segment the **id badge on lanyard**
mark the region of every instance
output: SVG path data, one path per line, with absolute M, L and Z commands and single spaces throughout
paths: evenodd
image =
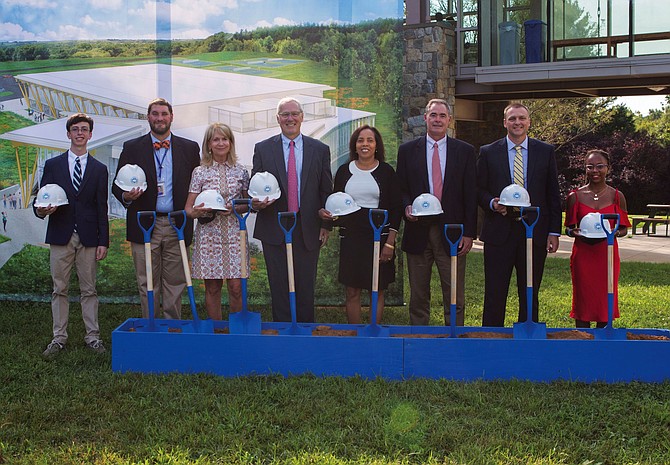
M 158 165 L 157 182 L 157 196 L 162 198 L 165 194 L 165 181 L 163 177 L 163 165 L 165 161 L 165 158 L 167 154 L 168 148 L 165 148 L 162 158 L 159 161 L 158 155 L 156 151 L 154 153 L 156 161 Z

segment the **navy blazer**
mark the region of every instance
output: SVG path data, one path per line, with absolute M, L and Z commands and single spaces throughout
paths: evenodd
M 533 232 L 534 241 L 537 246 L 545 246 L 549 232 L 560 234 L 562 214 L 554 146 L 529 137 L 528 148 L 528 162 L 526 178 L 526 188 L 530 196 L 531 205 L 540 208 L 540 216 Z M 488 145 L 482 146 L 477 164 L 478 202 L 485 213 L 480 239 L 498 246 L 506 241 L 511 230 L 511 219 L 492 211 L 490 205 L 492 199 L 500 196 L 501 191 L 512 183 L 506 138 L 502 138 Z
M 319 234 L 322 223 L 317 212 L 324 207 L 326 199 L 332 192 L 332 175 L 330 165 L 330 150 L 327 145 L 315 139 L 303 135 L 303 158 L 300 182 L 300 204 L 301 226 L 306 249 L 315 250 L 320 247 Z M 283 149 L 281 135 L 277 135 L 256 144 L 254 150 L 252 175 L 258 172 L 268 171 L 277 178 L 282 194 L 275 202 L 258 212 L 254 229 L 254 238 L 272 245 L 283 245 L 285 239 L 283 231 L 279 227 L 277 216 L 278 212 L 284 212 L 288 210 L 288 182 Z
M 136 164 L 142 168 L 147 178 L 147 189 L 138 199 L 127 205 L 123 202 L 122 195 L 124 191 L 113 183 L 112 193 L 127 209 L 127 232 L 126 239 L 131 242 L 138 243 L 144 243 L 143 234 L 137 222 L 137 211 L 155 211 L 158 193 L 157 186 L 157 176 L 151 135 L 148 133 L 140 137 L 125 142 L 119 160 L 116 175 L 121 167 L 127 164 Z M 192 172 L 200 163 L 199 145 L 195 142 L 172 134 L 171 139 L 172 167 L 173 208 L 176 212 L 185 208 Z M 185 245 L 190 245 L 193 233 L 193 220 L 188 218 L 184 231 Z
M 402 245 L 402 250 L 408 253 L 417 254 L 422 253 L 427 245 L 429 228 L 433 224 L 463 224 L 465 237 L 476 238 L 477 216 L 477 201 L 475 159 L 474 146 L 460 140 L 447 137 L 447 154 L 442 195 L 442 204 L 443 214 L 436 218 L 420 218 L 417 222 L 405 221 Z M 421 194 L 430 192 L 426 154 L 426 135 L 401 145 L 398 150 L 397 171 L 403 198 L 403 206 L 411 205 L 414 199 Z M 448 251 L 446 239 L 442 243 Z
M 45 162 L 40 187 L 49 184 L 56 184 L 64 189 L 69 203 L 58 207 L 54 213 L 48 216 L 49 220 L 46 235 L 46 243 L 56 245 L 66 245 L 70 240 L 76 224 L 78 234 L 82 245 L 86 247 L 109 246 L 108 197 L 108 171 L 106 166 L 89 154 L 79 191 L 75 192 L 68 165 L 68 151 Z M 33 201 L 33 209 L 37 217 L 35 201 Z

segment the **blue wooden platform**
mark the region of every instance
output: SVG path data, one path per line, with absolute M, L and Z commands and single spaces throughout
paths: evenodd
M 379 377 L 392 380 L 415 378 L 447 379 L 464 381 L 520 379 L 541 382 L 564 380 L 588 382 L 627 382 L 632 381 L 659 382 L 670 380 L 670 341 L 652 340 L 625 340 L 625 332 L 670 337 L 670 331 L 657 329 L 630 329 L 618 331 L 622 339 L 566 340 L 561 339 L 465 338 L 449 338 L 449 327 L 431 326 L 424 327 L 388 326 L 390 337 L 286 335 L 266 334 L 225 334 L 227 322 L 214 322 L 196 329 L 190 320 L 155 320 L 155 327 L 150 330 L 147 319 L 129 319 L 112 332 L 112 370 L 119 372 L 165 373 L 208 373 L 231 377 L 237 376 L 279 374 L 286 376 L 309 373 L 318 376 L 359 376 L 370 379 Z M 458 334 L 486 331 L 513 336 L 513 328 L 459 327 Z M 361 330 L 361 325 L 327 324 L 333 330 Z M 287 323 L 261 323 L 264 332 L 285 328 Z M 547 333 L 571 330 L 575 328 L 548 328 Z M 414 338 L 412 334 L 441 336 L 437 338 Z M 302 325 L 313 329 L 324 324 Z M 582 330 L 595 334 L 598 330 Z

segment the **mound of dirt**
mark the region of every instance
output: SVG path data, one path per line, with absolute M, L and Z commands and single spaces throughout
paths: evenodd
M 458 338 L 500 338 L 509 339 L 513 338 L 513 334 L 511 333 L 489 332 L 485 331 L 479 332 L 467 332 L 459 335 Z
M 358 332 L 355 330 L 333 330 L 330 326 L 324 325 L 316 326 L 312 333 L 313 336 L 357 336 Z
M 590 340 L 594 339 L 594 335 L 584 331 L 574 330 L 567 330 L 565 331 L 559 331 L 555 332 L 547 333 L 547 339 L 575 340 Z
M 670 338 L 664 336 L 645 334 L 639 334 L 635 333 L 627 332 L 627 339 L 630 340 L 654 340 L 665 341 L 670 340 Z

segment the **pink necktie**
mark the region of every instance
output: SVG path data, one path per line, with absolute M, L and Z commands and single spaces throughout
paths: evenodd
M 443 188 L 442 172 L 440 164 L 438 145 L 436 142 L 433 146 L 432 167 L 433 195 L 441 201 L 441 197 Z
M 288 209 L 292 212 L 298 212 L 299 208 L 298 193 L 298 182 L 296 166 L 296 162 L 294 149 L 295 141 L 290 141 L 289 146 L 289 154 L 287 171 L 288 183 Z

